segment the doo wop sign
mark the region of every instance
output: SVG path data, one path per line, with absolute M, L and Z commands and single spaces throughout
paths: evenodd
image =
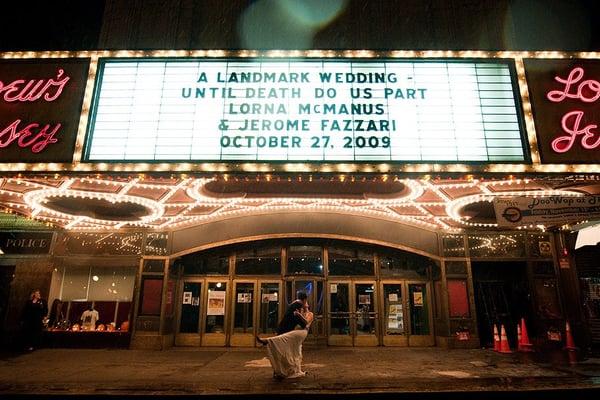
M 502 198 L 496 198 L 493 203 L 497 221 L 499 226 L 510 227 L 542 224 L 548 226 L 567 223 L 589 219 L 600 218 L 600 196 L 559 196 L 537 197 L 522 197 Z
M 101 61 L 88 132 L 84 160 L 89 161 L 183 160 L 190 161 L 282 161 L 479 162 L 522 162 L 528 159 L 521 121 L 512 61 L 427 60 L 281 59 L 240 59 L 212 60 L 190 59 L 107 59 Z

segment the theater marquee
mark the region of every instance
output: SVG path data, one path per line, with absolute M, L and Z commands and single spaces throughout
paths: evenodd
M 338 162 L 523 162 L 528 160 L 528 155 L 513 64 L 512 60 L 471 61 L 467 60 L 380 59 L 376 60 L 330 59 L 152 59 L 101 59 L 84 155 L 85 161 L 185 161 Z
M 542 52 L 313 50 L 306 51 L 136 50 L 69 52 L 0 52 L 0 172 L 203 172 L 448 173 L 598 173 L 600 166 L 597 104 L 600 99 L 600 56 L 595 53 Z

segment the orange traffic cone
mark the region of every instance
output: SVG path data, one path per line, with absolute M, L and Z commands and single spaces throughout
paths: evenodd
M 513 353 L 508 342 L 506 333 L 503 325 L 501 325 L 501 333 L 500 344 L 500 348 L 499 352 L 502 353 Z
M 497 326 L 494 324 L 493 328 L 494 330 L 494 351 L 499 352 L 500 350 L 500 339 Z
M 567 320 L 566 322 L 566 334 L 565 345 L 564 350 L 573 351 L 577 350 L 577 346 L 576 348 L 570 329 L 570 326 Z
M 524 318 L 522 318 L 521 323 L 520 334 L 520 338 L 518 344 L 518 351 L 523 352 L 531 352 L 533 351 L 533 347 L 532 343 L 530 343 Z
M 577 351 L 567 351 L 568 359 L 570 365 L 574 365 L 578 363 L 577 356 Z

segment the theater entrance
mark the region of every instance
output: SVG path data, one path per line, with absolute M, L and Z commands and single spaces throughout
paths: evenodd
M 400 250 L 337 240 L 296 239 L 288 241 L 272 240 L 248 244 L 244 243 L 190 254 L 172 262 L 179 273 L 174 330 L 176 346 L 222 346 L 251 347 L 256 345 L 255 336 L 268 337 L 276 334 L 277 327 L 288 305 L 296 299 L 297 292 L 301 291 L 307 293 L 309 306 L 315 317 L 306 340 L 305 345 L 360 346 L 427 346 L 435 344 L 432 317 L 432 273 L 439 265 L 430 258 Z
M 525 317 L 529 322 L 530 298 L 528 284 L 526 262 L 473 262 L 472 266 L 479 336 L 482 347 L 493 347 L 494 342 L 493 329 L 494 324 L 504 326 L 510 346 L 514 348 L 517 347 L 517 325 L 521 318 Z

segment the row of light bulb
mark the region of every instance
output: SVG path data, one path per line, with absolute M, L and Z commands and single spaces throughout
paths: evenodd
M 443 183 L 435 184 L 429 179 L 400 180 L 409 189 L 407 194 L 394 198 L 383 199 L 367 197 L 363 199 L 321 198 L 308 199 L 298 197 L 248 198 L 244 195 L 231 198 L 221 198 L 211 197 L 204 187 L 216 178 L 185 178 L 175 185 L 165 184 L 144 184 L 134 179 L 127 181 L 109 181 L 98 178 L 86 177 L 82 178 L 70 178 L 59 187 L 49 189 L 43 183 L 20 178 L 8 178 L 4 181 L 30 188 L 25 194 L 0 188 L 0 193 L 21 197 L 25 204 L 14 203 L 15 207 L 27 209 L 38 218 L 62 223 L 67 222 L 68 229 L 112 229 L 123 226 L 136 226 L 156 228 L 166 228 L 177 227 L 195 223 L 244 215 L 282 211 L 301 211 L 312 210 L 338 212 L 350 214 L 367 215 L 374 217 L 411 223 L 436 231 L 441 227 L 449 232 L 454 231 L 459 232 L 461 228 L 452 228 L 443 220 L 453 220 L 462 226 L 483 227 L 495 227 L 497 224 L 475 223 L 467 221 L 459 212 L 469 204 L 485 201 L 490 201 L 497 196 L 545 196 L 554 195 L 581 196 L 581 193 L 558 190 L 516 190 L 500 192 L 492 192 L 489 188 L 526 184 L 531 181 L 525 179 L 493 181 L 473 180 L 469 182 Z M 123 221 L 119 222 L 83 217 L 78 217 L 51 209 L 45 205 L 46 200 L 57 197 L 86 198 L 100 199 L 117 203 L 121 202 L 138 204 L 148 209 L 150 213 L 137 221 Z M 426 213 L 424 206 L 445 206 L 447 216 L 424 215 L 402 215 L 395 212 L 394 207 L 414 207 Z M 128 190 L 140 186 L 159 189 L 170 193 L 157 201 L 127 194 Z M 72 184 L 79 182 L 101 185 L 115 185 L 120 188 L 117 193 L 95 192 L 71 189 Z M 215 206 L 215 211 L 202 215 L 186 215 L 164 216 L 166 207 L 182 207 L 186 213 L 196 207 Z M 461 197 L 453 200 L 442 190 L 447 189 L 471 188 L 477 188 L 484 193 Z M 185 189 L 187 194 L 195 202 L 183 204 L 167 204 L 168 198 L 180 189 Z M 418 198 L 424 194 L 425 190 L 433 190 L 443 201 L 418 202 Z

